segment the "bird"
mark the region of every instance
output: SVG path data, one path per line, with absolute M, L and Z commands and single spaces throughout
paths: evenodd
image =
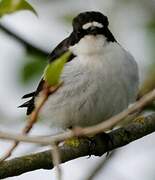
M 64 130 L 76 127 L 83 127 L 92 126 L 104 121 L 120 112 L 136 101 L 139 87 L 139 72 L 137 64 L 133 56 L 121 46 L 109 29 L 109 22 L 107 17 L 100 12 L 94 11 L 82 12 L 75 17 L 74 16 L 72 23 L 73 29 L 69 36 L 62 41 L 49 55 L 48 60 L 49 60 L 48 65 L 54 62 L 64 54 L 69 51 L 71 56 L 68 56 L 60 77 L 60 78 L 64 83 L 55 93 L 51 94 L 40 111 L 40 115 L 44 117 L 44 121 L 48 122 L 49 126 L 63 129 Z M 19 107 L 27 107 L 27 115 L 31 115 L 36 105 L 44 85 L 46 81 L 43 75 L 36 90 L 23 96 L 24 99 L 30 98 L 29 100 Z

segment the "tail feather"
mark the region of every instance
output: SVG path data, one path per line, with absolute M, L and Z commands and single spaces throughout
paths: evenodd
M 37 91 L 34 91 L 23 96 L 22 99 L 31 98 L 29 101 L 27 101 L 18 107 L 21 108 L 27 108 L 27 115 L 31 114 L 35 107 L 35 98 L 43 88 L 44 84 L 44 80 L 42 78 L 41 80 L 36 90 Z
M 34 98 L 31 99 L 18 107 L 19 108 L 27 108 L 27 115 L 31 114 L 31 113 L 34 109 L 35 105 L 34 104 Z
M 20 108 L 24 108 L 29 106 L 31 100 L 29 101 L 28 101 L 17 107 Z

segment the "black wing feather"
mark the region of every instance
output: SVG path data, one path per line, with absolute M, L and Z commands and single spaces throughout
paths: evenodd
M 35 106 L 35 98 L 39 93 L 42 89 L 44 84 L 44 80 L 42 78 L 35 92 L 30 93 L 23 96 L 22 98 L 28 98 L 33 97 L 28 101 L 19 106 L 19 108 L 25 108 L 26 106 L 27 110 L 27 114 L 26 112 L 27 115 L 32 114 L 30 113 L 34 110 Z
M 23 99 L 33 97 L 35 95 L 35 91 L 24 95 L 22 98 Z
M 65 39 L 59 44 L 58 45 L 49 55 L 48 57 L 49 61 L 49 63 L 53 61 L 57 58 L 59 57 L 67 51 L 69 47 L 72 43 L 71 38 L 72 40 L 72 35 L 71 33 L 70 37 L 69 37 Z M 68 60 L 67 62 L 71 61 L 75 56 L 72 54 Z
M 23 108 L 23 107 L 25 108 L 26 106 L 27 110 L 27 115 L 32 114 L 30 113 L 34 110 L 35 106 L 35 98 L 43 88 L 44 82 L 44 81 L 42 78 L 41 80 L 36 90 L 36 91 L 33 92 L 25 95 L 22 97 L 23 99 L 32 97 L 31 99 L 20 106 L 19 107 Z M 59 44 L 58 45 L 52 52 L 48 57 L 49 61 L 49 63 L 53 61 L 57 58 L 63 54 L 67 51 L 71 41 L 69 41 L 69 37 L 65 39 Z M 68 62 L 72 60 L 75 56 L 72 54 L 68 60 Z

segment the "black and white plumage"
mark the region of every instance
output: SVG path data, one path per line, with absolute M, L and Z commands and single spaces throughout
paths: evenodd
M 73 19 L 73 32 L 55 48 L 49 57 L 49 63 L 53 61 L 64 53 L 69 50 L 72 54 L 66 64 L 62 73 L 61 78 L 64 83 L 65 84 L 61 87 L 53 94 L 49 98 L 42 109 L 41 113 L 44 114 L 46 120 L 54 127 L 59 127 L 63 129 L 76 126 L 88 126 L 96 124 L 118 113 L 129 106 L 129 104 L 134 102 L 136 98 L 138 90 L 138 70 L 137 65 L 132 55 L 120 46 L 108 28 L 108 21 L 107 17 L 100 13 L 101 12 L 89 12 L 81 13 Z M 20 106 L 22 107 L 27 107 L 27 114 L 31 114 L 34 108 L 45 81 L 42 78 L 36 91 L 26 95 L 22 98 L 32 98 L 27 102 Z

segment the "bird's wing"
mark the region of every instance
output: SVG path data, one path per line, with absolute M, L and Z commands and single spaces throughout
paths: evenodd
M 71 36 L 65 39 L 59 44 L 57 46 L 49 55 L 48 57 L 49 61 L 49 63 L 53 61 L 59 57 L 67 51 L 68 51 L 68 49 L 71 44 L 72 43 L 70 39 L 72 38 L 72 33 Z M 68 60 L 67 62 L 71 61 L 74 57 L 73 53 Z
M 19 108 L 27 108 L 27 114 L 26 112 L 27 115 L 32 114 L 30 113 L 34 110 L 35 106 L 35 98 L 39 93 L 42 89 L 43 87 L 44 82 L 43 78 L 42 78 L 39 83 L 37 88 L 36 91 L 33 92 L 25 95 L 21 98 L 32 98 L 21 105 L 20 104 Z
M 33 92 L 26 94 L 21 98 L 23 99 L 28 98 L 34 96 L 35 92 L 34 90 Z
M 31 98 L 31 99 L 20 106 L 18 107 L 26 107 L 27 109 L 27 115 L 32 114 L 30 113 L 34 110 L 35 106 L 35 98 L 39 93 L 42 90 L 45 80 L 42 78 L 39 83 L 38 87 L 37 87 L 36 91 L 33 92 L 25 95 L 21 98 Z M 48 57 L 49 61 L 49 63 L 53 62 L 55 60 L 60 57 L 66 52 L 68 51 L 68 47 L 70 46 L 69 39 L 70 38 L 67 38 L 65 39 L 59 44 L 58 45 L 52 52 Z M 72 60 L 75 57 L 72 53 L 68 58 L 66 62 L 68 62 Z

